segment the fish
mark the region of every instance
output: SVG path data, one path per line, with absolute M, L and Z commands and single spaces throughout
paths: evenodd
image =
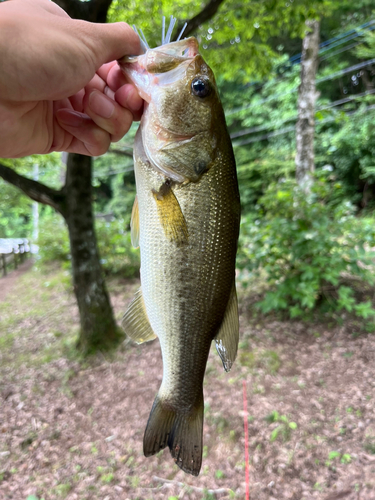
M 134 83 L 145 102 L 144 111 L 134 144 L 134 165 L 137 194 L 131 215 L 131 233 L 133 246 L 140 248 L 141 268 L 141 287 L 130 304 L 122 320 L 122 326 L 128 336 L 139 344 L 159 337 L 163 363 L 163 378 L 151 410 L 144 435 L 143 450 L 146 457 L 154 455 L 168 446 L 176 464 L 186 473 L 199 476 L 202 461 L 203 419 L 204 410 L 203 381 L 211 344 L 214 340 L 225 371 L 229 371 L 236 357 L 239 335 L 238 309 L 235 282 L 235 263 L 240 221 L 240 201 L 234 155 L 213 72 L 200 54 L 197 40 L 193 37 L 171 42 L 171 24 L 167 36 L 163 36 L 162 45 L 151 49 L 143 37 L 146 52 L 139 56 L 122 58 L 118 63 L 129 79 Z

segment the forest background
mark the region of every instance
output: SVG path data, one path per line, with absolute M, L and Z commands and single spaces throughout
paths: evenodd
M 40 247 L 33 270 L 0 279 L 0 497 L 34 500 L 173 499 L 246 498 L 243 420 L 247 414 L 250 461 L 250 497 L 260 499 L 374 499 L 375 484 L 375 349 L 374 256 L 375 240 L 375 12 L 373 0 L 250 0 L 210 0 L 200 3 L 187 1 L 57 0 L 71 16 L 99 22 L 124 20 L 142 29 L 151 46 L 160 43 L 162 16 L 178 15 L 179 28 L 187 20 L 186 34 L 198 37 L 202 53 L 215 72 L 236 157 L 243 214 L 236 270 L 240 312 L 240 341 L 238 357 L 229 375 L 224 373 L 215 353 L 209 356 L 205 379 L 204 465 L 199 479 L 187 477 L 171 461 L 168 451 L 146 459 L 142 453 L 142 435 L 162 371 L 161 355 L 154 342 L 135 347 L 117 326 L 139 283 L 139 251 L 131 246 L 129 227 L 135 192 L 132 146 L 137 125 L 105 155 L 96 159 L 57 153 L 14 160 L 0 159 L 0 238 L 28 238 Z M 301 150 L 297 137 L 303 123 L 311 127 L 314 151 L 307 171 L 299 177 Z M 303 86 L 310 92 L 313 111 L 309 119 L 302 117 Z M 303 63 L 314 61 L 319 65 L 305 86 Z M 314 32 L 319 34 L 317 57 L 304 44 Z M 242 412 L 243 382 L 247 387 L 249 414 Z M 35 225 L 35 201 L 38 208 L 38 232 Z M 81 356 L 96 350 L 96 356 Z
M 375 110 L 375 19 L 371 0 L 357 2 L 328 0 L 253 1 L 239 4 L 232 0 L 212 0 L 205 5 L 186 1 L 157 3 L 150 1 L 125 3 L 119 0 L 82 2 L 63 0 L 57 2 L 73 16 L 101 22 L 127 20 L 142 29 L 151 46 L 159 44 L 162 16 L 178 12 L 181 21 L 188 20 L 186 34 L 198 37 L 202 53 L 215 72 L 236 157 L 242 205 L 241 237 L 238 256 L 239 284 L 245 289 L 259 291 L 258 306 L 262 312 L 280 311 L 291 317 L 310 318 L 317 311 L 341 321 L 347 312 L 358 317 L 364 330 L 373 331 L 375 311 L 367 295 L 356 293 L 358 281 L 373 285 L 372 252 L 375 241 L 373 214 L 375 203 L 374 122 Z M 81 314 L 81 347 L 88 350 L 122 338 L 113 319 L 102 273 L 130 277 L 137 275 L 139 267 L 139 252 L 131 247 L 129 231 L 131 209 L 135 194 L 132 145 L 137 126 L 135 123 L 129 134 L 102 157 L 92 159 L 70 154 L 68 162 L 60 153 L 0 161 L 0 238 L 21 237 L 33 239 L 32 199 L 40 201 L 37 241 L 41 262 L 58 261 L 67 269 L 72 268 L 76 294 Z M 315 155 L 310 173 L 314 179 L 308 194 L 296 181 L 296 129 L 301 68 L 301 41 L 308 31 L 306 22 L 318 19 L 320 40 L 315 98 Z M 94 288 L 101 290 L 91 302 L 98 307 L 90 312 L 83 298 Z M 86 258 L 91 276 L 80 276 L 79 266 Z M 74 225 L 72 219 L 77 211 L 82 212 L 82 224 Z M 74 179 L 83 187 L 74 193 Z M 102 329 L 107 331 L 107 338 L 103 340 Z

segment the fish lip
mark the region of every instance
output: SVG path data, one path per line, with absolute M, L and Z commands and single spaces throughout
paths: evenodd
M 199 54 L 199 46 L 197 40 L 193 37 L 167 44 L 148 50 L 143 54 L 136 56 L 125 56 L 118 60 L 118 64 L 127 77 L 135 84 L 141 97 L 149 103 L 151 100 L 151 93 L 149 90 L 154 84 L 161 85 L 166 85 L 173 82 L 178 78 L 180 74 L 186 70 Z
M 143 54 L 138 55 L 124 56 L 117 61 L 121 67 L 126 64 L 132 64 L 136 62 L 141 58 L 145 58 L 146 54 L 154 52 L 158 53 L 162 53 L 167 56 L 174 57 L 179 57 L 183 60 L 188 58 L 192 59 L 199 54 L 199 45 L 197 39 L 194 37 L 189 37 L 189 38 L 175 42 L 171 42 L 168 44 L 161 45 L 151 49 L 152 48 L 147 49 Z M 185 56 L 180 54 L 187 50 L 189 51 Z

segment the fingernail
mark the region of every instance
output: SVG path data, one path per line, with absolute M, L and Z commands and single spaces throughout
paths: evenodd
M 83 117 L 80 113 L 68 110 L 62 109 L 57 112 L 58 118 L 58 120 L 66 125 L 73 127 L 79 127 L 81 126 L 83 121 Z
M 115 110 L 115 106 L 113 102 L 108 98 L 98 91 L 93 91 L 89 97 L 89 105 L 92 111 L 99 116 L 106 119 L 111 118 Z

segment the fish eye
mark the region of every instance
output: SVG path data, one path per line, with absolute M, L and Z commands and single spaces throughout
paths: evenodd
M 211 87 L 208 79 L 201 77 L 197 77 L 192 81 L 191 85 L 192 93 L 197 96 L 202 98 L 207 96 L 210 93 Z

